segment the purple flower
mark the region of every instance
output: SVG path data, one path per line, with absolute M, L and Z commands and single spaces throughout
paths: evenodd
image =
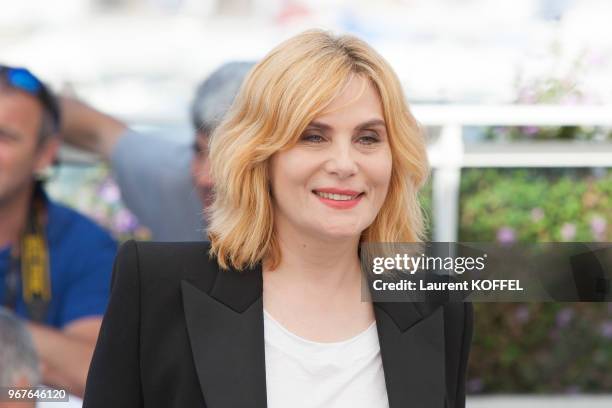
M 535 208 L 533 208 L 531 212 L 531 217 L 534 222 L 537 222 L 543 219 L 544 217 L 544 212 L 541 208 L 537 207 Z
M 612 320 L 608 320 L 608 321 L 603 322 L 600 327 L 600 332 L 603 337 L 608 339 L 612 339 Z
M 484 385 L 482 379 L 480 378 L 474 378 L 469 380 L 468 381 L 466 385 L 467 385 L 468 392 L 473 393 L 477 393 L 481 391 L 482 391 Z
M 564 241 L 570 241 L 575 237 L 576 233 L 576 228 L 575 224 L 571 223 L 564 223 L 561 229 L 561 236 Z
M 581 392 L 581 388 L 580 387 L 576 385 L 572 385 L 572 386 L 567 387 L 565 391 L 568 394 L 578 394 Z
M 529 320 L 530 316 L 530 311 L 528 307 L 524 305 L 520 305 L 522 306 L 517 307 L 514 314 L 516 319 L 519 323 L 525 323 Z
M 102 185 L 98 188 L 98 193 L 102 200 L 108 203 L 114 203 L 120 200 L 120 193 L 118 188 L 116 184 L 112 180 L 108 179 L 108 180 L 104 181 Z
M 565 327 L 569 324 L 572 319 L 574 315 L 574 310 L 570 308 L 564 308 L 557 313 L 556 318 L 556 323 L 557 327 L 561 328 Z
M 128 210 L 122 209 L 115 214 L 114 219 L 114 224 L 116 230 L 122 233 L 127 233 L 131 231 L 136 228 L 137 224 L 136 220 L 132 214 Z
M 516 235 L 514 229 L 510 227 L 505 226 L 500 228 L 497 232 L 497 237 L 496 237 L 498 242 L 506 244 L 515 242 L 516 240 Z
M 539 131 L 539 128 L 535 126 L 526 126 L 522 128 L 522 132 L 528 136 L 532 136 L 536 135 Z
M 595 239 L 602 241 L 604 238 L 607 226 L 607 220 L 602 217 L 598 215 L 594 215 L 591 219 L 590 223 L 591 231 Z
M 508 136 L 510 132 L 508 127 L 497 126 L 493 128 L 493 133 L 499 137 L 504 138 Z
M 608 60 L 608 56 L 606 54 L 599 52 L 601 53 L 593 53 L 589 56 L 588 61 L 589 66 L 601 66 L 606 64 Z

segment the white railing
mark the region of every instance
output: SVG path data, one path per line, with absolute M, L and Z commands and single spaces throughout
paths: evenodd
M 557 141 L 489 143 L 465 143 L 462 135 L 466 126 L 595 126 L 612 127 L 612 106 L 570 106 L 514 105 L 497 106 L 483 105 L 418 105 L 414 104 L 411 111 L 422 126 L 441 128 L 439 137 L 428 146 L 429 161 L 433 169 L 432 175 L 434 231 L 432 236 L 435 241 L 451 242 L 457 240 L 459 209 L 459 187 L 462 168 L 476 167 L 612 167 L 612 142 L 561 142 Z M 125 118 L 127 122 L 156 126 L 181 125 L 181 120 L 177 117 L 142 116 Z M 65 148 L 62 156 L 70 161 L 92 160 L 88 157 Z
M 569 142 L 563 143 L 558 141 L 489 143 L 465 144 L 463 136 L 465 126 L 597 126 L 612 127 L 612 106 L 537 106 L 514 105 L 503 106 L 427 105 L 414 105 L 412 109 L 414 115 L 424 127 L 441 127 L 440 137 L 428 147 L 430 162 L 433 169 L 432 175 L 434 232 L 432 237 L 436 241 L 451 242 L 457 240 L 459 220 L 459 187 L 461 168 L 472 167 L 612 167 L 612 142 Z
M 467 396 L 466 408 L 513 408 L 517 407 L 526 408 L 607 408 L 612 406 L 612 394 L 592 394 L 542 395 L 497 395 Z

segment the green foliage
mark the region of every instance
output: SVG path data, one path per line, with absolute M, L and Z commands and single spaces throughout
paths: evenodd
M 469 370 L 468 391 L 474 393 L 508 393 L 609 392 L 612 386 L 612 304 L 604 303 L 475 303 L 475 332 Z M 503 239 L 526 242 L 581 241 L 612 241 L 612 170 L 583 170 L 467 169 L 462 173 L 461 186 L 459 241 L 493 242 Z
M 497 240 L 503 229 L 513 231 L 516 240 L 528 242 L 583 241 L 608 241 L 612 239 L 612 172 L 607 170 L 595 172 L 577 169 L 564 170 L 490 169 L 468 169 L 463 171 L 461 181 L 460 220 L 459 237 L 460 241 L 478 241 L 489 242 Z
M 475 305 L 475 329 L 469 369 L 468 391 L 475 393 L 513 393 L 608 392 L 612 387 L 612 310 L 608 303 L 481 303 Z
M 499 141 L 503 142 L 510 141 L 540 141 L 544 140 L 567 141 L 591 141 L 600 142 L 612 140 L 612 131 L 607 128 L 598 126 L 582 127 L 574 126 L 552 127 L 516 126 L 510 127 L 492 127 L 485 129 L 483 139 L 489 141 Z
M 432 215 L 432 190 L 431 177 L 420 191 L 419 194 L 419 199 L 421 206 L 426 228 L 425 232 L 426 236 L 425 241 L 431 241 L 433 234 L 433 229 L 434 221 Z

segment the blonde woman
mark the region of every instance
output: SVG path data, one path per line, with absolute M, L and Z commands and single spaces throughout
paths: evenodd
M 112 294 L 90 370 L 84 407 L 197 407 L 220 408 L 259 407 L 463 407 L 465 398 L 464 382 L 472 328 L 471 308 L 466 304 L 449 304 L 433 309 L 410 303 L 374 303 L 361 301 L 361 280 L 358 250 L 360 242 L 413 242 L 421 239 L 423 224 L 416 193 L 428 174 L 425 146 L 420 131 L 406 104 L 399 81 L 386 61 L 364 42 L 351 36 L 335 36 L 323 31 L 307 31 L 279 45 L 251 70 L 227 117 L 213 135 L 210 148 L 210 163 L 215 184 L 215 199 L 210 210 L 209 243 L 125 243 L 115 264 Z

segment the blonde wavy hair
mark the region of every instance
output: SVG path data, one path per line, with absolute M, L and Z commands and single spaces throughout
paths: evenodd
M 293 147 L 309 123 L 324 112 L 326 107 L 344 88 L 352 76 L 359 75 L 369 79 L 378 91 L 382 105 L 392 157 L 392 172 L 387 196 L 373 223 L 362 233 L 361 242 L 421 242 L 424 226 L 423 217 L 417 194 L 429 174 L 425 145 L 420 127 L 410 112 L 399 81 L 389 64 L 364 41 L 349 35 L 336 36 L 322 30 L 309 30 L 291 38 L 277 46 L 249 72 L 231 108 L 211 138 L 209 155 L 214 186 L 214 200 L 207 212 L 209 220 L 208 236 L 211 243 L 210 255 L 215 257 L 222 268 L 249 269 L 265 259 L 273 270 L 280 263 L 281 255 L 274 227 L 273 201 L 269 186 L 269 159 L 274 153 Z

